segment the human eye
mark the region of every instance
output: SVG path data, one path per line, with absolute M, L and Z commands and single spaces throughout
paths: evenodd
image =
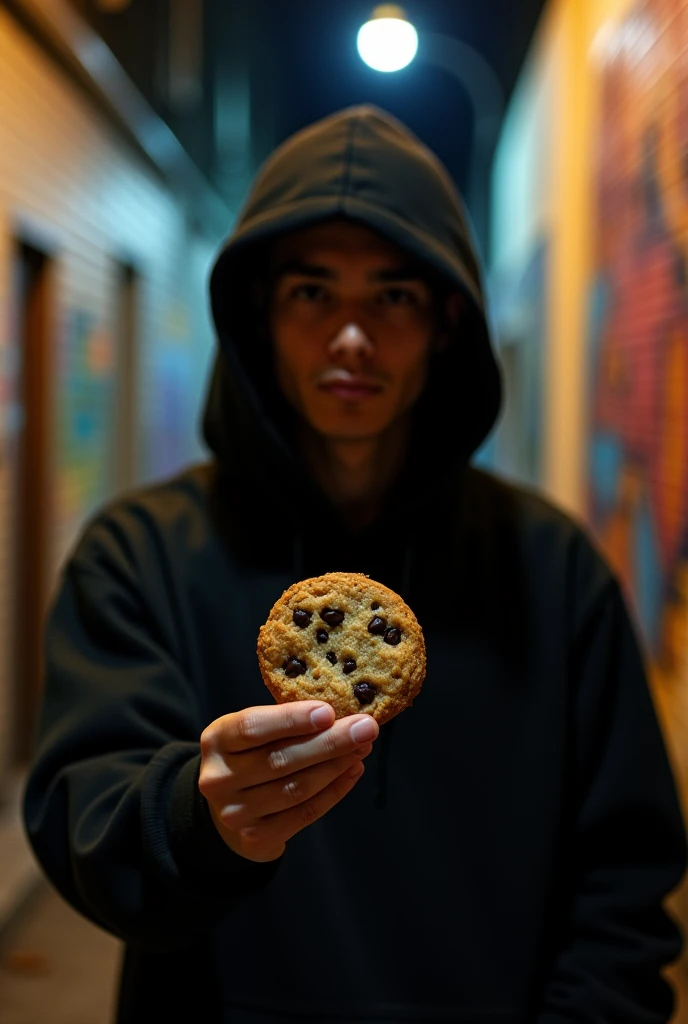
M 419 297 L 413 288 L 400 286 L 393 286 L 385 289 L 381 296 L 383 303 L 395 306 L 416 305 L 419 303 Z
M 322 285 L 311 282 L 301 282 L 294 285 L 290 290 L 290 298 L 315 303 L 324 302 L 328 296 Z

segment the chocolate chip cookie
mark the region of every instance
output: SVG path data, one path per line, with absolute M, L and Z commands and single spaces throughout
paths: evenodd
M 261 673 L 268 688 L 278 703 L 310 699 L 324 700 L 332 705 L 338 718 L 362 712 L 369 713 L 380 723 L 387 721 L 411 704 L 422 686 L 426 667 L 425 646 L 422 631 L 412 611 L 396 593 L 365 575 L 353 573 L 331 573 L 297 583 L 290 587 L 274 605 L 267 621 L 260 629 L 257 649 Z

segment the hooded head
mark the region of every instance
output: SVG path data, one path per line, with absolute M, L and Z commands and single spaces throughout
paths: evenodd
M 266 306 L 254 284 L 266 276 L 269 252 L 278 238 L 341 217 L 365 227 L 408 254 L 414 265 L 425 268 L 439 294 L 459 291 L 464 297 L 462 316 L 447 344 L 431 356 L 425 388 L 415 407 L 407 472 L 413 471 L 416 494 L 464 465 L 492 428 L 500 408 L 500 377 L 489 340 L 479 266 L 463 206 L 446 170 L 434 155 L 400 122 L 376 108 L 366 106 L 347 109 L 299 132 L 278 148 L 260 171 L 234 231 L 219 256 L 211 276 L 211 304 L 220 344 L 204 418 L 204 437 L 228 474 L 258 482 L 294 480 L 294 473 L 308 476 L 293 442 L 294 415 L 276 383 Z M 418 473 L 427 477 L 418 488 Z

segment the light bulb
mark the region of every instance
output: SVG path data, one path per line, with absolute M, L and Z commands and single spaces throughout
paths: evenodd
M 383 5 L 376 9 L 372 19 L 363 25 L 359 31 L 357 39 L 358 52 L 365 63 L 375 70 L 386 72 L 397 71 L 408 65 L 415 57 L 418 47 L 418 34 L 413 25 L 404 18 L 402 10 L 391 5 Z

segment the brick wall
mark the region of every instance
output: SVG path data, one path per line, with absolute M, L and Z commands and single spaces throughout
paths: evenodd
M 102 467 L 96 487 L 76 450 L 72 468 L 59 432 L 71 410 L 66 407 L 60 371 L 77 322 L 88 323 L 106 356 L 117 363 L 118 275 L 120 263 L 132 264 L 139 274 L 138 310 L 139 360 L 138 392 L 135 397 L 139 426 L 137 444 L 138 480 L 150 479 L 200 455 L 195 426 L 213 341 L 205 304 L 205 275 L 215 245 L 190 235 L 182 208 L 148 164 L 0 6 L 0 779 L 8 756 L 8 734 L 12 726 L 12 669 L 10 655 L 12 523 L 16 488 L 15 442 L 18 347 L 12 306 L 14 239 L 36 240 L 53 255 L 53 296 L 50 331 L 53 416 L 50 449 L 49 570 L 51 581 L 92 505 L 108 498 L 114 489 L 112 420 L 101 422 Z M 171 402 L 178 403 L 179 422 L 171 448 L 162 432 Z

